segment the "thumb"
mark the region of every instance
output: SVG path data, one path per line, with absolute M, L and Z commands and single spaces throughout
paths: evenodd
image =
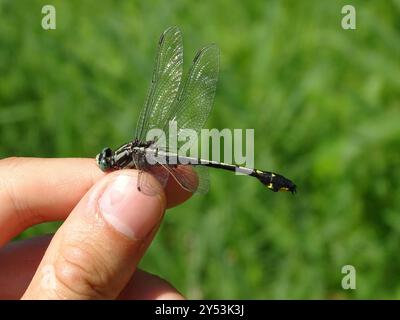
M 116 298 L 131 278 L 139 261 L 148 245 L 151 241 L 164 213 L 166 201 L 161 187 L 152 176 L 146 174 L 146 180 L 152 183 L 153 187 L 157 189 L 156 195 L 148 196 L 137 190 L 137 183 L 138 173 L 134 170 L 123 170 L 109 174 L 92 187 L 75 208 L 53 238 L 23 298 L 28 299 L 90 299 L 94 298 L 107 299 Z

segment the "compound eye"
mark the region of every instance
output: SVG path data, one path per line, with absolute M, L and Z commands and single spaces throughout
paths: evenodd
M 102 151 L 102 155 L 103 153 L 105 157 L 111 157 L 112 155 L 112 150 L 109 148 L 104 148 Z
M 100 169 L 103 171 L 105 171 L 109 169 L 109 165 L 107 161 L 104 159 L 102 159 L 99 164 Z

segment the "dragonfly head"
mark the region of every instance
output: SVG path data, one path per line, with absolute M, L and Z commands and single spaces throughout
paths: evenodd
M 96 157 L 96 161 L 99 167 L 102 171 L 106 171 L 112 168 L 113 166 L 113 151 L 109 148 L 104 148 Z

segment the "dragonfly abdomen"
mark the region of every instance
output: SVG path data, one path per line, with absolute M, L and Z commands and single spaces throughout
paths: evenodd
M 282 191 L 288 191 L 294 194 L 296 191 L 296 185 L 290 180 L 279 174 L 271 172 L 255 169 L 248 168 L 232 164 L 220 163 L 220 162 L 198 159 L 197 161 L 198 165 L 202 165 L 210 167 L 222 169 L 239 173 L 255 177 L 264 185 L 271 190 L 275 192 Z

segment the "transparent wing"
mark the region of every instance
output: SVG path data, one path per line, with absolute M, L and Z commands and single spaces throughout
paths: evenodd
M 168 119 L 176 121 L 178 134 L 183 129 L 191 129 L 195 130 L 198 136 L 206 121 L 211 110 L 216 90 L 219 70 L 219 48 L 214 44 L 202 48 L 195 57 L 187 79 L 179 94 L 176 104 L 170 111 Z M 166 123 L 164 129 L 168 138 L 168 123 Z M 160 145 L 157 147 L 166 147 Z
M 173 176 L 178 183 L 186 190 L 198 194 L 206 194 L 209 190 L 209 173 L 208 168 L 203 166 L 198 166 L 182 165 L 171 169 L 173 169 Z
M 159 159 L 152 153 L 147 154 L 147 159 L 153 163 L 157 163 L 156 165 L 148 166 L 141 168 L 140 169 L 153 175 L 164 188 L 168 179 L 173 178 L 185 190 L 194 193 L 204 194 L 208 192 L 209 188 L 209 181 L 208 168 L 202 166 L 180 165 L 174 165 L 172 166 L 158 161 Z M 146 194 L 150 195 L 153 193 L 154 183 L 152 184 L 147 175 L 142 175 L 138 181 L 138 186 L 140 190 Z
M 219 70 L 219 48 L 215 45 L 209 45 L 198 52 L 195 57 L 187 79 L 177 99 L 177 102 L 167 119 L 176 121 L 178 135 L 182 129 L 191 129 L 195 131 L 200 138 L 200 130 L 203 128 L 211 110 L 216 90 Z M 164 166 L 183 189 L 192 192 L 203 194 L 207 193 L 209 189 L 209 176 L 207 167 L 199 166 L 180 165 L 176 167 L 170 166 Z M 169 151 L 168 142 L 165 146 L 157 143 L 155 147 Z M 169 135 L 168 122 L 164 128 L 167 139 Z M 188 147 L 188 143 L 184 141 L 178 142 L 178 151 L 183 143 Z
M 169 137 L 168 123 L 170 119 L 177 123 L 177 134 L 184 129 L 192 129 L 199 135 L 200 131 L 203 127 L 208 117 L 211 110 L 215 94 L 219 70 L 219 48 L 215 45 L 210 45 L 200 50 L 195 57 L 187 79 L 183 87 L 179 92 L 179 95 L 169 95 L 168 106 L 163 105 L 158 102 L 153 103 L 149 97 L 146 106 L 142 112 L 139 122 L 138 128 L 140 128 L 137 138 L 144 142 L 147 131 L 153 128 L 163 128 L 167 138 Z M 168 176 L 174 178 L 182 188 L 190 192 L 205 193 L 208 191 L 209 181 L 207 168 L 200 166 L 193 166 L 185 165 L 171 166 L 159 163 L 158 170 L 161 168 L 168 172 Z M 145 179 L 146 175 L 142 175 L 140 180 L 141 190 L 146 193 L 151 191 L 152 187 L 149 183 L 149 179 Z M 157 142 L 151 147 L 168 150 L 168 142 L 164 141 L 161 143 Z M 158 173 L 150 172 L 165 184 L 165 173 L 161 174 L 162 170 Z M 154 81 L 149 96 L 152 95 L 153 90 L 159 91 L 157 81 Z M 162 42 L 164 41 L 162 36 L 160 43 L 160 51 L 162 51 Z M 172 97 L 177 98 L 174 104 Z M 158 61 L 155 72 L 157 74 Z M 148 104 L 151 106 L 148 112 Z
M 179 91 L 183 68 L 183 50 L 182 35 L 178 27 L 169 27 L 160 37 L 158 49 L 150 89 L 143 108 L 140 113 L 136 129 L 135 137 L 141 141 L 146 141 L 146 135 L 149 130 L 155 128 L 162 129 L 168 121 L 169 114 Z
M 196 167 L 188 165 L 181 165 L 174 167 L 166 165 L 162 165 L 169 173 L 172 178 L 185 190 L 192 193 L 203 194 L 207 193 L 209 189 L 209 181 L 208 168 L 204 167 L 196 166 Z
M 203 194 L 207 193 L 209 189 L 209 177 L 207 167 L 195 167 L 187 165 L 180 165 L 176 167 L 160 164 L 161 165 L 147 167 L 139 171 L 138 182 L 138 189 L 145 194 L 151 196 L 159 194 L 162 190 L 159 189 L 160 187 L 165 188 L 168 180 L 172 178 L 185 190 L 192 193 Z M 149 173 L 160 183 L 158 185 L 152 178 L 151 180 Z
M 210 185 L 210 179 L 208 167 L 202 166 L 192 166 L 192 167 L 196 173 L 198 181 L 198 183 L 197 188 L 195 192 L 199 194 L 204 194 L 208 193 Z
M 149 166 L 145 168 L 142 168 L 139 172 L 137 184 L 139 190 L 143 193 L 147 195 L 152 196 L 159 194 L 164 191 L 159 188 L 165 188 L 169 177 L 169 172 L 161 166 Z M 157 184 L 154 180 L 154 178 L 159 182 Z M 149 176 L 152 175 L 153 179 Z

